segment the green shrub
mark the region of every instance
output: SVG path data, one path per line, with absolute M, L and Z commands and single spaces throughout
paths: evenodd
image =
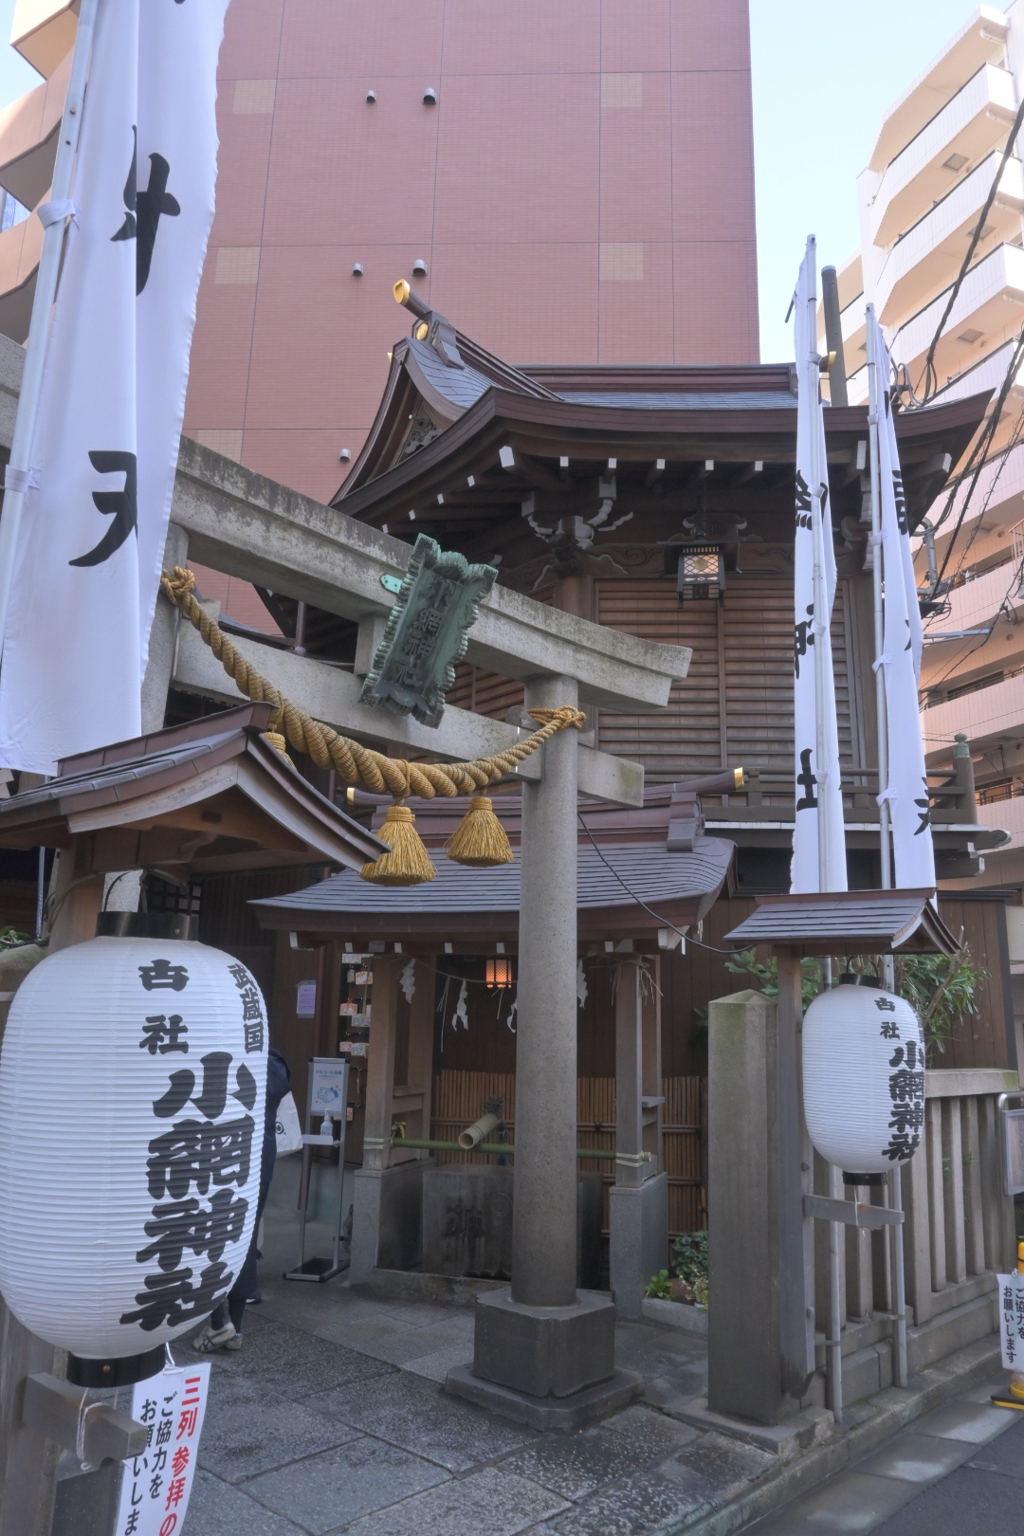
M 667 1269 L 662 1269 L 652 1276 L 645 1288 L 646 1296 L 658 1299 L 671 1299 L 670 1277 Z
M 708 1232 L 703 1230 L 689 1233 L 678 1234 L 673 1242 L 671 1259 L 674 1273 L 696 1293 L 696 1283 L 702 1279 L 706 1284 L 708 1273 Z

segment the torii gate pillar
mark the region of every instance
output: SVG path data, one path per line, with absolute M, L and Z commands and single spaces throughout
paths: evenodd
M 523 785 L 522 817 L 512 1289 L 484 1294 L 477 1302 L 473 1364 L 449 1372 L 446 1389 L 541 1429 L 571 1430 L 630 1401 L 640 1391 L 640 1378 L 614 1367 L 615 1304 L 604 1294 L 577 1291 L 577 1146 L 577 732 L 567 728 L 544 744 L 542 780 Z M 577 704 L 576 680 L 560 675 L 527 680 L 526 708 Z

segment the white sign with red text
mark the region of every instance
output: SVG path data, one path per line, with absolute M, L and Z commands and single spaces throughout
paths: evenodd
M 168 1368 L 156 1376 L 135 1384 L 131 1417 L 147 1427 L 148 1441 L 144 1454 L 125 1462 L 116 1536 L 174 1536 L 182 1531 L 194 1478 L 201 1432 L 208 1395 L 211 1366 L 207 1363 L 182 1368 Z

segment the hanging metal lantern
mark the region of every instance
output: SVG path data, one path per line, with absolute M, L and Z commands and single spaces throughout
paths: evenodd
M 844 976 L 837 987 L 818 996 L 807 1009 L 803 1024 L 803 1074 L 805 1119 L 812 1142 L 823 1158 L 842 1169 L 847 1184 L 876 1183 L 879 1175 L 912 1157 L 921 1141 L 925 1102 L 925 1062 L 923 1033 L 917 1015 L 907 1000 L 883 990 L 875 977 Z
M 684 544 L 678 546 L 677 585 L 677 598 L 680 605 L 687 599 L 716 597 L 723 602 L 726 586 L 726 565 L 724 547 L 719 544 L 707 543 L 703 544 Z
M 68 1378 L 80 1385 L 113 1385 L 142 1379 L 163 1367 L 165 1343 L 192 1328 L 226 1295 L 249 1248 L 257 1202 L 264 1126 L 267 1032 L 264 1003 L 251 973 L 230 955 L 190 940 L 197 920 L 181 914 L 102 914 L 98 937 L 45 958 L 25 979 L 11 1005 L 0 1061 L 0 1288 L 13 1313 L 34 1334 L 70 1352 Z

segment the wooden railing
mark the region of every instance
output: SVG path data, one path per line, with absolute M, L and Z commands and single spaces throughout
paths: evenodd
M 1015 1255 L 1014 1203 L 1004 1192 L 998 1095 L 1017 1090 L 1017 1073 L 993 1069 L 928 1071 L 924 1135 L 918 1153 L 902 1171 L 904 1282 L 909 1376 L 962 1347 L 992 1333 L 997 1325 L 994 1302 L 995 1272 L 1011 1266 Z M 877 1350 L 892 1338 L 896 1299 L 893 1293 L 892 1245 L 894 1228 L 889 1226 L 873 1231 L 841 1226 L 839 1320 L 843 1362 L 843 1395 L 850 1403 L 892 1384 L 891 1354 Z M 820 1367 L 825 1367 L 825 1332 L 831 1333 L 826 1222 L 816 1222 L 815 1243 L 816 1305 Z M 826 1165 L 815 1156 L 815 1191 L 828 1193 Z M 870 1190 L 873 1203 L 884 1203 L 882 1189 Z M 859 1188 L 855 1198 L 867 1201 L 870 1192 Z
M 997 1096 L 1017 1089 L 1017 1073 L 991 1069 L 928 1071 L 926 1078 L 926 1119 L 923 1145 L 902 1176 L 906 1219 L 904 1241 L 907 1303 L 918 1326 L 994 1286 L 992 1272 L 1012 1267 L 1015 1256 L 1014 1204 L 1005 1194 Z

